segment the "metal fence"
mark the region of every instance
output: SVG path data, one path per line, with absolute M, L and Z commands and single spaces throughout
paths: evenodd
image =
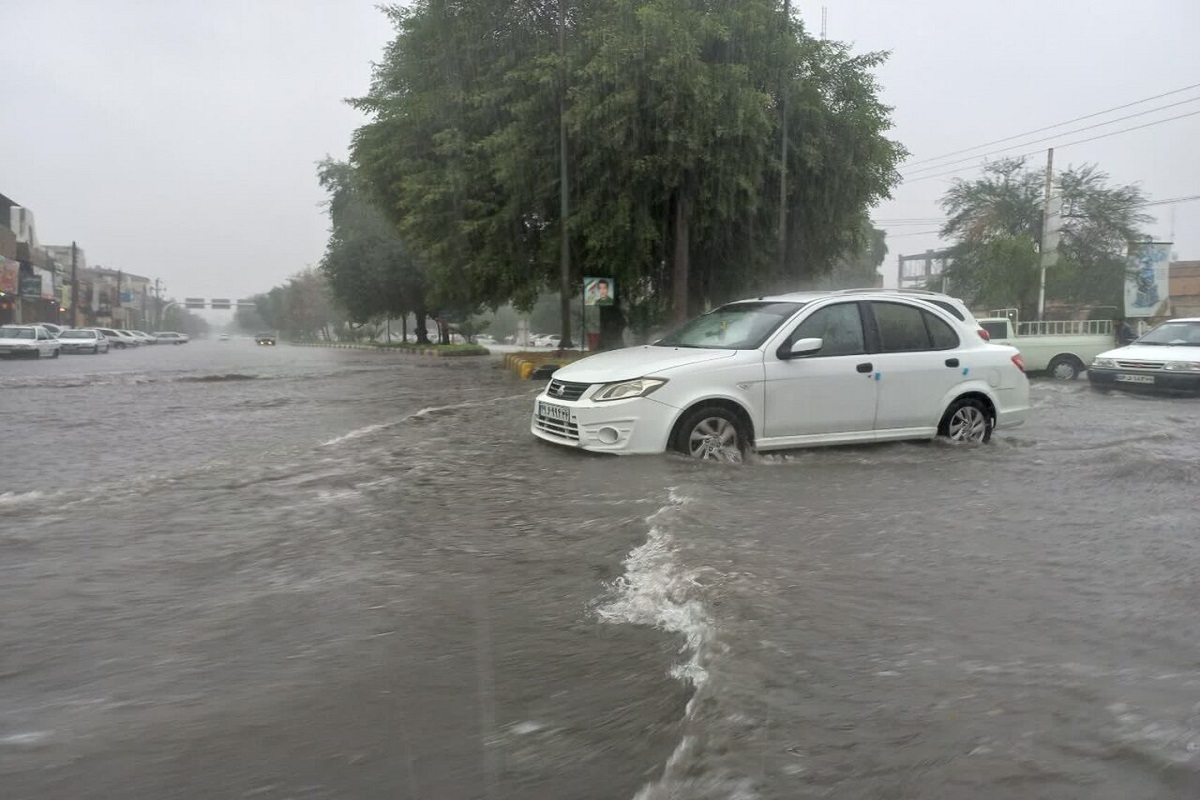
M 1036 321 L 1020 322 L 1016 324 L 1017 334 L 1021 336 L 1050 335 L 1113 335 L 1113 320 L 1060 320 L 1058 321 Z

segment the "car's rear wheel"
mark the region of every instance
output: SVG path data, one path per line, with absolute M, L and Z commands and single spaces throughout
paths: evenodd
M 60 349 L 54 349 L 52 352 L 51 359 L 55 359 L 59 358 L 60 354 Z
M 964 397 L 956 400 L 947 410 L 938 429 L 938 434 L 955 442 L 962 442 L 983 444 L 990 440 L 994 423 L 991 413 L 983 401 L 972 397 Z
M 702 406 L 688 413 L 677 429 L 672 449 L 697 459 L 736 462 L 742 461 L 749 443 L 749 438 L 745 426 L 735 413 L 721 406 Z
M 1057 356 L 1052 360 L 1048 366 L 1048 372 L 1051 377 L 1060 380 L 1075 380 L 1083 370 L 1083 364 L 1076 358 L 1072 356 Z

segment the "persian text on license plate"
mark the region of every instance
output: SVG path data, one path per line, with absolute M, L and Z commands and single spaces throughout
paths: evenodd
M 1147 384 L 1153 384 L 1155 380 L 1154 376 L 1146 375 L 1124 374 L 1118 374 L 1115 379 L 1120 382 Z
M 570 409 L 568 408 L 544 402 L 538 402 L 538 415 L 553 420 L 564 422 L 570 422 Z

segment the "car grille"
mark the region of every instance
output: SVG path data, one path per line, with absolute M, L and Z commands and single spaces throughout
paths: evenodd
M 583 383 L 576 383 L 552 379 L 547 390 L 548 396 L 555 399 L 569 401 L 574 401 L 581 398 L 591 384 Z
M 555 420 L 539 415 L 535 415 L 535 424 L 539 430 L 553 436 L 574 441 L 579 441 L 579 433 L 578 426 L 574 423 L 566 422 Z
M 1128 369 L 1151 370 L 1160 370 L 1164 367 L 1164 362 L 1152 361 L 1132 361 L 1118 360 L 1116 363 L 1119 368 Z

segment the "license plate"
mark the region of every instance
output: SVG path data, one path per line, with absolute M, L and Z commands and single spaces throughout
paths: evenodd
M 570 409 L 565 407 L 538 401 L 538 415 L 553 420 L 564 422 L 570 422 Z
M 1148 384 L 1153 384 L 1155 380 L 1154 376 L 1145 375 L 1123 374 L 1118 374 L 1115 381 L 1131 383 Z

